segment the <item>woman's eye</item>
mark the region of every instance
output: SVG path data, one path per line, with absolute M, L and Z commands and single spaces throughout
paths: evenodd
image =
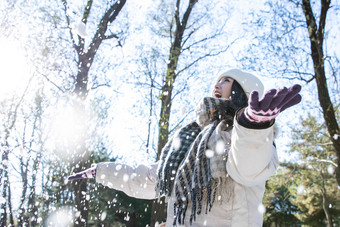
M 219 83 L 229 82 L 230 81 L 229 78 L 224 78 L 220 80 Z

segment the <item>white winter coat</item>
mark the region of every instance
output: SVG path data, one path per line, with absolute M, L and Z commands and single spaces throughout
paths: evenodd
M 216 199 L 210 212 L 205 215 L 205 204 L 200 215 L 196 215 L 196 220 L 191 226 L 189 220 L 191 211 L 190 202 L 186 214 L 184 226 L 190 226 L 194 227 L 205 226 L 219 227 L 226 226 L 238 227 L 255 226 L 262 226 L 265 209 L 262 203 L 265 187 L 265 183 L 268 178 L 274 174 L 279 164 L 276 150 L 273 144 L 273 126 L 265 129 L 249 129 L 242 126 L 235 120 L 232 131 L 220 131 L 221 127 L 217 127 L 215 131 L 208 141 L 208 149 L 215 150 L 216 142 L 219 139 L 223 139 L 227 143 L 231 143 L 229 156 L 226 166 L 228 173 L 234 181 L 234 192 L 232 198 L 229 202 L 223 201 Z M 135 168 L 127 165 L 115 163 L 98 163 L 97 168 L 96 181 L 108 187 L 123 191 L 128 195 L 133 197 L 145 199 L 156 199 L 155 188 L 157 181 L 157 163 L 150 166 L 140 165 Z M 173 202 L 175 199 L 174 194 L 168 199 L 167 219 L 166 226 L 172 226 L 173 222 Z

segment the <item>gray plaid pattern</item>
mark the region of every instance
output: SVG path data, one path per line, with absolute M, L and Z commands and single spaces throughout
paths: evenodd
M 169 141 L 163 149 L 160 158 L 160 164 L 158 168 L 158 175 L 159 179 L 157 188 L 159 191 L 160 196 L 164 194 L 170 196 L 172 188 L 179 164 L 183 160 L 185 155 L 190 148 L 192 143 L 200 132 L 201 130 L 196 122 L 193 122 L 180 129 L 179 132 L 174 135 Z
M 158 170 L 158 181 L 156 189 L 159 196 L 163 195 L 170 196 L 174 188 L 176 199 L 174 206 L 174 226 L 177 221 L 181 224 L 184 220 L 188 202 L 192 202 L 192 208 L 190 221 L 195 220 L 196 214 L 200 214 L 202 209 L 202 201 L 206 201 L 206 213 L 210 210 L 214 202 L 215 198 L 218 181 L 212 177 L 209 159 L 206 156 L 207 143 L 212 133 L 218 124 L 222 120 L 228 119 L 231 123 L 228 125 L 232 126 L 232 120 L 236 110 L 230 101 L 216 98 L 207 97 L 203 99 L 202 111 L 199 111 L 200 119 L 204 119 L 204 122 L 200 122 L 200 126 L 204 126 L 203 130 L 195 121 L 182 128 L 171 138 L 163 149 L 161 155 Z M 225 171 L 225 166 L 222 166 L 223 170 L 216 171 Z

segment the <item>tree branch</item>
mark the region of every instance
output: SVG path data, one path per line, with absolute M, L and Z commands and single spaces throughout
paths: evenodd
M 65 90 L 64 90 L 55 83 L 52 81 L 45 75 L 41 73 L 42 76 L 49 82 L 53 85 L 59 90 L 63 93 L 65 93 Z
M 84 10 L 82 21 L 82 22 L 86 24 L 87 22 L 88 16 L 89 16 L 93 1 L 94 0 L 88 0 L 87 4 Z
M 73 46 L 76 50 L 78 52 L 80 48 L 78 45 L 76 45 L 72 31 L 70 23 L 70 19 L 67 13 L 67 2 L 66 0 L 62 0 L 64 7 L 64 11 L 68 27 L 69 31 L 69 32 Z
M 321 10 L 319 22 L 318 34 L 317 35 L 320 43 L 323 43 L 323 40 L 325 28 L 326 18 L 327 12 L 329 8 L 330 4 L 330 0 L 322 0 L 321 3 Z
M 215 53 L 208 53 L 195 59 L 195 60 L 184 67 L 183 69 L 179 70 L 178 69 L 177 75 L 184 71 L 185 70 L 189 68 L 195 64 L 199 61 L 207 57 L 210 57 L 219 55 L 221 53 L 225 52 L 239 39 L 241 38 L 238 38 L 236 39 L 229 45 L 224 49 L 219 51 Z

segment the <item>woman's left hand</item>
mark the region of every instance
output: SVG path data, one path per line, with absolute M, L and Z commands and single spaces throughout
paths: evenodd
M 301 101 L 302 97 L 299 93 L 301 90 L 301 85 L 296 84 L 289 88 L 285 87 L 281 89 L 272 89 L 266 92 L 261 100 L 259 100 L 259 95 L 257 91 L 253 91 L 250 95 L 249 99 L 248 108 L 247 106 L 244 113 L 247 119 L 252 122 L 261 123 L 269 121 L 274 119 L 281 112 L 288 108 L 297 104 Z

